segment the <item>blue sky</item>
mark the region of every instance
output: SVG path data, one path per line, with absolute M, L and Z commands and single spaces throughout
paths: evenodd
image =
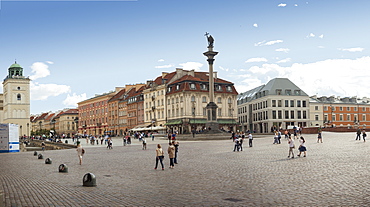
M 24 69 L 24 74 L 31 77 L 31 114 L 76 107 L 78 102 L 128 84 L 143 83 L 160 75 L 162 71 L 171 72 L 176 68 L 193 69 L 200 71 L 208 70 L 206 58 L 202 53 L 207 50 L 207 42 L 204 33 L 209 32 L 215 39 L 214 50 L 219 51 L 214 66 L 220 78 L 234 82 L 239 94 L 267 82 L 272 78 L 281 77 L 289 78 L 309 95 L 325 95 L 370 97 L 370 92 L 367 88 L 370 75 L 369 37 L 370 33 L 370 1 L 363 0 L 349 1 L 340 0 L 312 1 L 291 0 L 287 1 L 263 0 L 259 1 L 239 0 L 185 0 L 139 0 L 105 2 L 97 1 L 1 1 L 0 18 L 0 77 L 6 77 L 8 68 L 16 60 Z

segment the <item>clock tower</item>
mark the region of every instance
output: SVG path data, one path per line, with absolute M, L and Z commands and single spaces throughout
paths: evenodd
M 19 127 L 19 136 L 28 135 L 29 137 L 30 129 L 30 78 L 23 76 L 23 68 L 16 62 L 10 66 L 8 70 L 8 74 L 3 82 L 3 112 L 2 123 L 8 123 L 17 124 Z

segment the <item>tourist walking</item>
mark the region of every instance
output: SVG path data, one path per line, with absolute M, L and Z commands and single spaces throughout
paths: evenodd
M 169 168 L 173 169 L 174 167 L 174 162 L 175 152 L 175 148 L 173 144 L 171 143 L 169 143 L 169 146 L 167 152 L 168 150 L 168 153 L 170 161 L 170 166 Z
M 162 167 L 162 170 L 164 170 L 164 163 L 163 165 L 164 154 L 163 150 L 160 144 L 157 145 L 156 154 L 156 162 L 154 170 L 155 169 L 156 171 L 158 164 L 158 162 L 160 162 Z
M 281 144 L 281 132 L 282 131 L 278 130 L 278 144 Z
M 240 151 L 243 151 L 243 145 L 244 137 L 243 136 L 245 135 L 241 135 L 239 138 L 239 145 Z
M 294 154 L 293 149 L 295 148 L 294 141 L 291 137 L 289 137 L 288 142 L 289 148 L 289 152 L 288 157 L 289 159 L 291 154 L 293 156 L 290 158 L 294 158 Z
M 278 144 L 278 133 L 279 132 L 275 131 L 274 136 L 274 140 L 273 144 Z
M 317 142 L 318 144 L 320 140 L 321 143 L 323 143 L 322 138 L 322 132 L 318 132 L 318 136 L 317 139 L 318 137 Z
M 123 136 L 123 146 L 126 146 L 127 142 L 126 136 Z
M 296 156 L 300 156 L 303 151 L 304 155 L 303 157 L 306 157 L 306 152 L 307 150 L 305 145 L 305 141 L 304 137 L 301 136 L 299 141 L 300 143 L 300 145 L 298 149 L 299 150 L 299 154 Z
M 147 147 L 146 139 L 144 138 L 142 138 L 142 150 L 146 150 L 147 149 L 146 145 Z
M 252 146 L 253 137 L 251 133 L 248 134 L 249 143 L 249 147 L 253 147 Z
M 42 149 L 43 152 L 45 149 L 45 143 L 44 141 L 41 143 Z
M 357 129 L 356 136 L 357 134 L 356 139 L 357 140 L 361 140 L 361 129 Z
M 175 151 L 174 164 L 178 164 L 178 154 L 179 142 L 178 141 L 174 141 L 172 142 L 174 147 L 175 147 Z
M 234 140 L 234 150 L 233 150 L 235 153 L 236 149 L 239 153 L 239 140 L 237 136 Z
M 76 151 L 77 151 L 77 153 L 79 160 L 79 164 L 82 165 L 82 158 L 85 152 L 84 147 L 83 149 L 80 143 L 78 143 Z
M 362 131 L 363 141 L 366 142 L 366 137 L 367 135 L 365 129 Z

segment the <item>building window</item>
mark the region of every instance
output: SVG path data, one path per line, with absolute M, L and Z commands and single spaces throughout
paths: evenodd
M 364 113 L 362 116 L 362 121 L 366 121 L 366 115 Z
M 17 100 L 21 100 L 21 94 L 17 94 Z
M 272 107 L 276 107 L 276 100 L 272 100 Z
M 297 119 L 301 119 L 302 118 L 301 115 L 301 111 L 297 111 Z
M 16 88 L 19 90 L 22 88 L 18 87 Z
M 203 108 L 203 116 L 206 116 L 207 115 L 207 111 L 206 108 Z
M 294 111 L 292 110 L 290 114 L 291 119 L 294 119 Z
M 180 102 L 183 102 L 183 96 L 180 97 Z
M 332 116 L 332 121 L 336 121 L 336 115 L 334 113 Z
M 341 113 L 339 116 L 339 121 L 343 121 L 343 115 Z
M 351 119 L 350 120 L 350 116 L 351 115 L 347 114 L 347 121 L 350 121 Z
M 227 86 L 226 88 L 228 92 L 231 92 L 232 90 L 231 86 Z
M 277 89 L 276 92 L 277 95 L 281 95 L 282 94 L 282 90 L 281 89 Z
M 282 111 L 280 109 L 278 112 L 278 119 L 282 119 Z
M 202 103 L 207 103 L 207 99 L 204 95 L 202 98 Z
M 170 104 L 170 99 L 167 100 L 168 104 L 169 106 Z
M 222 90 L 221 85 L 217 85 L 216 88 L 217 91 L 221 91 Z
M 278 107 L 282 107 L 282 100 L 278 100 Z
M 294 100 L 291 100 L 290 103 L 290 107 L 294 107 Z
M 221 98 L 219 96 L 217 99 L 217 103 L 221 103 Z
M 285 119 L 289 119 L 289 111 L 285 111 Z
M 222 116 L 221 112 L 222 112 L 221 108 L 218 108 L 218 116 L 221 117 Z
M 319 119 L 319 115 L 315 115 L 315 121 L 318 121 Z
M 291 90 L 287 90 L 285 91 L 286 95 L 291 95 Z
M 301 107 L 301 101 L 299 100 L 297 100 L 297 107 Z
M 228 98 L 228 104 L 231 104 L 232 102 L 231 98 Z
M 190 84 L 190 89 L 196 89 L 195 86 L 195 84 L 193 83 Z
M 272 112 L 272 119 L 276 119 L 276 111 L 274 109 Z
M 347 107 L 347 111 L 350 111 L 350 107 Z
M 339 107 L 339 111 L 343 111 L 343 107 Z
M 176 90 L 179 90 L 180 89 L 180 85 L 176 85 Z
M 179 103 L 179 99 L 180 98 L 176 97 L 176 103 Z
M 319 108 L 318 106 L 315 106 L 315 109 L 316 111 L 320 109 Z
M 195 102 L 195 96 L 191 96 L 191 102 Z
M 294 93 L 295 91 L 295 95 L 300 95 L 300 93 L 301 95 L 300 90 L 295 90 Z
M 289 101 L 287 100 L 285 100 L 285 107 L 289 107 Z

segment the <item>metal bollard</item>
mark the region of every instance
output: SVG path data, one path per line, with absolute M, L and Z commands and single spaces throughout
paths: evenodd
M 68 168 L 67 165 L 63 164 L 62 163 L 59 167 L 59 172 L 66 173 L 68 172 Z
M 34 156 L 37 156 L 38 154 L 36 150 L 34 153 Z
M 52 160 L 49 158 L 48 157 L 45 161 L 45 164 L 52 164 Z
M 83 180 L 83 186 L 88 187 L 95 187 L 96 185 L 96 179 L 95 175 L 91 173 L 88 173 L 84 175 Z
M 38 154 L 38 159 L 43 159 L 43 155 L 42 154 Z

